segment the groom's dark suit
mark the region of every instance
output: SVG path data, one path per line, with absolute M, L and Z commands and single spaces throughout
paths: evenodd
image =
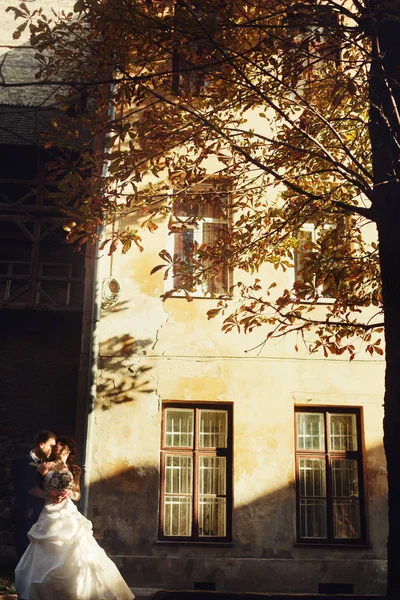
M 27 534 L 30 529 L 37 521 L 44 504 L 44 499 L 31 495 L 28 491 L 34 488 L 42 487 L 43 478 L 37 470 L 32 464 L 33 460 L 29 453 L 26 455 L 13 461 L 11 465 L 11 475 L 15 493 L 14 516 L 15 542 L 18 559 L 22 556 L 29 544 L 29 540 Z

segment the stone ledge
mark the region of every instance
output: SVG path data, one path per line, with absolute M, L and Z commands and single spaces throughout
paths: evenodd
M 182 590 L 161 590 L 152 595 L 152 600 L 384 600 L 385 595 L 367 594 L 317 594 L 304 593 L 300 594 L 282 593 L 230 592 Z

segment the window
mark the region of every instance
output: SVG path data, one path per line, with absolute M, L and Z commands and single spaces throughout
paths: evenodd
M 299 542 L 339 544 L 358 544 L 365 543 L 365 520 L 363 498 L 363 480 L 360 409 L 332 408 L 307 408 L 297 407 L 296 412 L 296 470 L 297 492 L 297 538 Z
M 164 403 L 161 448 L 161 502 L 159 538 L 163 540 L 206 542 L 230 541 L 231 536 L 232 490 L 232 405 L 198 403 Z
M 190 193 L 186 192 L 184 196 L 178 193 L 173 200 L 173 214 L 171 230 L 172 251 L 174 266 L 169 283 L 172 288 L 183 289 L 199 295 L 209 294 L 226 294 L 229 289 L 229 270 L 226 263 L 226 250 L 229 234 L 229 226 L 230 194 L 228 190 L 220 187 L 208 185 L 199 185 Z
M 227 68 L 227 59 L 219 48 L 218 33 L 231 11 L 231 2 L 226 0 L 182 2 L 178 0 L 175 7 L 174 26 L 176 41 L 176 46 L 173 53 L 172 62 L 172 91 L 177 94 L 183 92 L 192 96 L 210 95 L 216 91 L 216 81 Z
M 347 259 L 350 248 L 350 224 L 347 219 L 340 218 L 333 223 L 328 223 L 318 226 L 312 223 L 305 223 L 297 232 L 294 250 L 294 293 L 298 299 L 308 301 L 318 299 L 331 302 L 341 294 L 340 287 L 346 284 L 346 271 Z
M 340 41 L 338 35 L 338 18 L 336 13 L 332 11 L 331 7 L 325 4 L 310 6 L 301 3 L 293 5 L 287 13 L 284 26 L 287 37 L 287 50 L 284 54 L 283 58 L 284 78 L 291 87 L 295 87 L 297 93 L 313 93 L 313 89 L 317 83 L 323 84 L 325 77 L 329 76 L 329 71 L 333 66 L 334 70 L 340 63 Z
M 329 288 L 323 281 L 325 273 L 319 274 L 315 272 L 314 263 L 315 253 L 319 253 L 319 243 L 322 238 L 322 234 L 332 229 L 332 225 L 328 225 L 318 228 L 312 223 L 306 223 L 299 230 L 297 236 L 298 243 L 294 253 L 294 266 L 295 288 L 297 292 L 302 291 L 307 293 L 311 297 L 318 295 L 322 298 L 332 298 Z

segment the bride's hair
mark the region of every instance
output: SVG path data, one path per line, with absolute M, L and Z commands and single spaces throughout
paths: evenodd
M 62 444 L 63 445 L 67 446 L 70 451 L 70 453 L 67 460 L 67 464 L 70 465 L 72 464 L 77 451 L 76 450 L 76 444 L 75 440 L 71 437 L 67 435 L 62 435 L 64 436 L 58 436 L 56 441 Z

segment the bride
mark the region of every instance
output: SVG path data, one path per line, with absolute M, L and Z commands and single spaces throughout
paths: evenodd
M 43 487 L 47 491 L 57 490 L 62 492 L 59 503 L 46 502 L 37 522 L 28 533 L 30 544 L 18 563 L 15 573 L 16 589 L 20 600 L 132 600 L 134 596 L 120 574 L 116 566 L 100 547 L 93 536 L 91 522 L 80 513 L 74 503 L 80 499 L 80 491 L 79 482 L 81 469 L 72 462 L 76 452 L 74 440 L 68 436 L 62 436 L 57 439 L 54 462 L 45 462 L 37 468 L 44 477 Z

